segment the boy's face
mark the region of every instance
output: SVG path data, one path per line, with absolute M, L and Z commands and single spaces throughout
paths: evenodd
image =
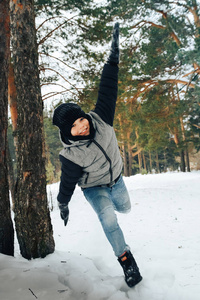
M 74 136 L 88 136 L 90 133 L 90 126 L 89 122 L 86 118 L 80 117 L 82 118 L 78 118 L 73 124 L 71 130 L 71 135 Z

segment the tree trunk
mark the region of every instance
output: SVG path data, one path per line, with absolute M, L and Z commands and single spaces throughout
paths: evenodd
M 14 143 L 15 151 L 17 151 L 17 134 L 16 136 L 17 128 L 17 97 L 16 88 L 14 80 L 14 74 L 13 65 L 10 61 L 9 65 L 8 84 L 8 101 L 10 109 L 11 118 L 12 122 L 13 135 L 14 139 Z M 8 169 L 9 188 L 10 188 L 12 199 L 13 209 L 14 207 L 14 197 L 15 183 L 16 177 L 15 179 L 14 172 L 13 163 L 10 156 L 10 150 L 8 149 L 9 160 Z
M 185 154 L 186 160 L 187 172 L 190 172 L 190 163 L 188 150 L 187 146 L 186 148 Z
M 159 160 L 158 153 L 156 150 L 156 168 L 157 174 L 159 172 L 160 174 L 160 167 Z
M 142 149 L 137 145 L 137 141 L 136 143 L 137 147 L 138 151 L 137 152 L 138 158 L 139 170 L 141 174 L 142 172 L 142 157 L 141 153 Z M 136 138 L 138 141 L 139 136 L 137 128 L 135 131 Z
M 128 163 L 129 161 L 128 166 L 128 176 L 131 176 L 132 174 L 132 155 L 131 140 L 131 134 L 130 129 L 127 133 L 128 150 Z
M 167 172 L 167 161 L 166 152 L 164 150 L 164 172 Z
M 185 130 L 183 122 L 183 118 L 181 116 L 180 118 L 181 128 L 182 134 L 182 138 L 185 144 L 185 155 L 186 161 L 187 171 L 190 172 L 190 169 L 189 156 L 187 148 L 187 144 L 185 134 Z M 186 171 L 185 169 L 184 173 Z M 185 165 L 185 160 L 184 163 Z M 184 158 L 184 155 L 183 156 Z
M 38 61 L 34 11 L 34 0 L 29 0 L 25 1 L 11 0 L 11 25 L 14 73 L 17 97 L 17 150 L 16 154 L 17 160 L 17 179 L 15 199 L 15 214 L 16 230 L 22 256 L 28 259 L 40 257 L 44 257 L 48 254 L 54 252 L 54 244 L 52 228 L 49 211 L 47 203 L 45 165 L 45 152 L 43 143 L 44 139 L 43 132 L 43 111 L 40 86 L 39 78 Z
M 149 150 L 149 159 L 150 169 L 150 173 L 152 173 L 152 163 L 151 152 Z
M 129 165 L 128 172 L 128 176 L 131 176 L 132 174 L 132 162 L 133 164 L 132 157 L 132 150 L 129 142 L 128 145 L 128 155 Z
M 17 140 L 16 136 L 17 128 L 17 113 L 18 115 L 17 108 L 17 94 L 14 77 L 14 72 L 13 65 L 11 62 L 9 65 L 9 69 L 8 86 L 8 100 L 10 108 L 10 109 L 12 124 L 14 139 L 14 143 L 16 148 L 17 146 Z
M 123 156 L 124 170 L 124 176 L 126 176 L 127 178 L 128 174 L 128 165 L 126 151 L 125 145 L 124 142 L 122 146 Z
M 185 156 L 184 158 L 185 154 L 184 156 L 184 150 L 182 150 L 180 151 L 181 165 L 181 171 L 184 172 L 186 171 L 185 164 Z
M 138 157 L 139 169 L 140 173 L 142 173 L 142 157 L 141 152 L 138 153 Z
M 142 154 L 144 167 L 145 171 L 147 172 L 146 160 L 145 155 L 143 150 Z
M 180 165 L 182 173 L 183 172 L 185 172 L 185 161 L 184 154 L 184 150 L 179 150 L 180 157 L 181 161 Z M 174 140 L 177 147 L 178 148 L 180 143 L 179 142 L 178 132 L 177 128 L 174 128 Z
M 7 135 L 8 103 L 8 70 L 10 55 L 10 43 L 9 20 L 9 0 L 5 0 L 0 2 L 0 35 L 1 39 L 0 52 L 0 253 L 8 255 L 14 255 L 14 233 L 10 210 L 9 191 L 8 180 L 7 157 Z
M 9 189 L 11 194 L 12 202 L 13 210 L 14 208 L 14 204 L 15 188 L 15 180 L 13 164 L 12 159 L 10 153 L 9 144 L 7 144 L 7 156 L 8 154 L 7 159 L 8 175 Z

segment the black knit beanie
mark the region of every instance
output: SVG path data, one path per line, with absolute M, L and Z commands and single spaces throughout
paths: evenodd
M 73 103 L 65 103 L 60 105 L 55 109 L 53 117 L 53 124 L 56 125 L 65 136 L 70 137 L 71 135 L 71 129 L 73 124 L 77 119 L 82 117 L 87 118 L 88 118 L 86 114 L 77 104 Z

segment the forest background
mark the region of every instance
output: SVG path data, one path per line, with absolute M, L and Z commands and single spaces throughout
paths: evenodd
M 164 172 L 170 170 L 178 170 L 184 172 L 200 168 L 199 150 L 200 124 L 200 87 L 199 83 L 200 65 L 200 0 L 163 1 L 147 0 L 108 1 L 71 0 L 67 1 L 57 0 L 5 0 L 0 2 L 0 115 L 0 253 L 14 255 L 14 231 L 10 211 L 9 189 L 12 197 L 12 208 L 15 214 L 15 227 L 22 256 L 28 259 L 45 256 L 54 251 L 54 242 L 46 192 L 46 184 L 60 180 L 60 164 L 58 155 L 61 148 L 58 129 L 52 125 L 52 116 L 54 108 L 61 103 L 72 101 L 78 104 L 87 112 L 94 108 L 97 98 L 101 71 L 109 53 L 113 25 L 117 20 L 120 24 L 120 54 L 118 96 L 114 125 L 124 163 L 123 176 L 129 176 L 139 173 Z M 11 110 L 8 115 L 8 102 Z
M 94 107 L 97 97 L 100 74 L 109 52 L 109 44 L 113 24 L 116 20 L 120 22 L 120 47 L 121 51 L 118 100 L 115 121 L 115 127 L 121 151 L 124 161 L 124 175 L 128 176 L 138 173 L 162 172 L 168 170 L 175 170 L 188 171 L 200 168 L 200 161 L 199 156 L 194 154 L 200 150 L 199 135 L 199 122 L 200 102 L 199 98 L 200 48 L 200 24 L 199 13 L 200 3 L 196 1 L 93 1 L 67 1 L 67 4 L 61 1 L 36 1 L 38 50 L 40 59 L 40 75 L 43 99 L 45 108 L 44 113 L 44 122 L 47 162 L 46 166 L 48 183 L 57 182 L 60 176 L 60 166 L 58 154 L 62 146 L 58 137 L 58 130 L 52 124 L 52 113 L 55 107 L 62 102 L 75 101 L 87 112 Z M 12 160 L 15 161 L 11 129 L 10 125 L 9 136 Z
M 109 52 L 109 42 L 114 21 L 120 21 L 120 47 L 121 51 L 118 101 L 115 122 L 115 127 L 124 162 L 124 175 L 128 176 L 138 173 L 160 172 L 179 169 L 183 171 L 200 168 L 199 156 L 194 155 L 199 149 L 199 102 L 199 94 L 200 34 L 199 3 L 195 1 L 125 1 L 90 2 L 77 1 L 70 5 L 70 0 L 65 5 L 60 1 L 36 1 L 35 5 L 37 13 L 37 32 L 39 48 L 41 85 L 44 104 L 48 101 L 49 105 L 45 105 L 44 119 L 47 161 L 46 167 L 48 183 L 58 181 L 60 176 L 60 165 L 58 155 L 61 145 L 58 135 L 58 130 L 52 126 L 52 114 L 54 107 L 62 102 L 73 101 L 81 105 L 87 112 L 94 107 L 96 101 L 100 74 Z M 11 152 L 13 161 L 15 161 L 13 146 Z M 12 134 L 10 129 L 10 145 L 13 145 L 11 138 Z

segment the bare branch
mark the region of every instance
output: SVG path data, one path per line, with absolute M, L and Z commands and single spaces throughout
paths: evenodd
M 39 55 L 42 55 L 50 57 L 59 61 L 68 67 L 78 72 L 81 70 L 75 69 L 75 68 L 70 66 L 67 64 L 62 60 L 56 57 L 49 54 L 44 53 L 40 52 L 39 51 Z
M 77 95 L 72 91 L 70 90 L 72 89 L 66 89 L 66 90 L 59 92 L 51 92 L 46 94 L 42 97 L 42 101 L 44 101 L 48 99 L 57 95 L 59 95 L 63 94 L 67 92 L 69 92 L 75 95 Z
M 193 84 L 190 82 L 185 81 L 176 79 L 172 80 L 174 79 L 170 79 L 166 80 L 166 82 L 175 84 L 179 83 L 182 84 L 187 85 L 193 88 L 195 87 L 195 84 Z
M 29 289 L 30 291 L 35 298 L 38 299 L 38 298 L 30 288 Z
M 45 21 L 40 24 L 36 30 L 38 31 L 45 23 L 52 20 L 58 18 L 62 18 L 67 20 L 64 22 L 67 22 L 73 19 L 79 15 L 76 15 L 68 19 L 62 16 L 55 16 L 45 20 Z
M 133 157 L 137 156 L 140 152 L 141 154 L 141 152 L 143 149 L 141 147 L 140 149 L 133 153 L 132 156 Z
M 153 80 L 149 80 L 142 83 L 139 83 L 144 86 L 144 85 L 149 84 L 153 84 L 155 85 L 159 83 L 159 82 L 163 82 L 175 84 L 179 83 L 182 84 L 186 85 L 190 84 L 188 85 L 193 88 L 196 86 L 190 82 L 181 80 L 179 79 L 169 79 L 165 80 L 158 80 L 160 81 Z
M 145 23 L 142 25 L 147 24 L 149 24 L 153 26 L 154 27 L 161 28 L 162 29 L 166 29 L 166 27 L 161 25 L 155 24 L 154 22 L 143 20 L 140 21 L 130 28 L 132 29 L 136 27 L 142 23 Z
M 136 27 L 142 23 L 145 23 L 142 25 L 146 24 L 150 24 L 153 27 L 159 28 L 165 30 L 167 29 L 167 27 L 162 25 L 157 24 L 153 22 L 144 20 L 139 21 L 138 23 L 131 27 L 131 28 L 135 28 Z M 178 37 L 174 32 L 170 25 L 169 25 L 171 32 L 170 30 L 170 34 L 178 46 L 182 45 L 181 44 L 181 42 Z
M 43 21 L 36 29 L 36 31 L 37 31 L 47 22 L 57 18 L 60 18 L 62 16 L 56 16 L 49 18 Z
M 58 75 L 65 81 L 72 86 L 73 86 L 73 88 L 77 90 L 79 92 L 78 88 L 74 85 L 69 82 L 66 78 L 57 71 L 53 69 L 49 68 L 45 68 L 45 70 L 53 71 L 54 72 Z
M 200 129 L 200 126 L 199 126 L 195 124 L 191 124 L 194 126 Z
M 42 38 L 38 43 L 38 45 L 40 45 L 44 43 L 49 37 L 51 37 L 52 34 L 61 27 L 65 25 L 67 21 L 64 22 L 60 24 L 52 30 L 44 37 L 43 36 L 43 40 Z
M 49 82 L 50 83 L 45 83 L 41 84 L 41 87 L 49 85 L 54 85 L 59 86 L 65 89 L 67 88 L 62 85 L 57 83 L 53 83 Z

